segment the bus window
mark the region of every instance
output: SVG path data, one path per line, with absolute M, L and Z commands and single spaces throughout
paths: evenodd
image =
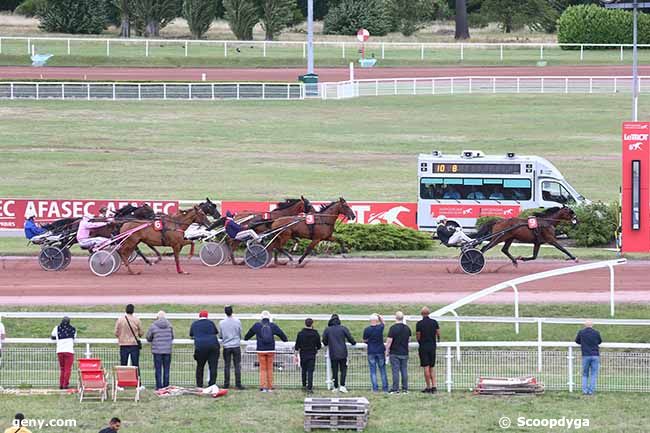
M 527 201 L 531 199 L 532 195 L 531 183 L 530 179 L 473 178 L 420 178 L 420 198 L 432 200 L 509 200 Z
M 574 200 L 570 194 L 565 187 L 558 182 L 552 181 L 543 181 L 542 184 L 542 197 L 544 201 L 549 201 L 556 202 L 561 204 L 565 204 L 574 202 Z
M 531 182 L 529 179 L 504 179 L 504 193 L 507 199 L 509 200 L 526 201 L 530 200 L 532 195 Z

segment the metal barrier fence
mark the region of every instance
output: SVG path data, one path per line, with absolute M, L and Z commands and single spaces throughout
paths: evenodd
M 81 100 L 220 100 L 228 99 L 237 100 L 299 100 L 305 97 L 304 86 L 300 83 L 153 83 L 67 82 L 0 82 L 0 99 L 38 99 Z
M 88 37 L 71 38 L 11 36 L 0 36 L 0 54 L 19 55 L 39 53 L 50 53 L 58 56 L 63 55 L 123 57 L 219 57 L 306 58 L 306 41 L 259 41 L 209 40 L 92 38 Z M 398 42 L 365 42 L 366 53 L 379 59 L 411 60 L 452 62 L 475 61 L 496 64 L 510 61 L 517 62 L 536 60 L 556 60 L 571 61 L 576 63 L 595 60 L 608 63 L 622 62 L 626 59 L 625 50 L 632 50 L 632 44 L 569 44 L 547 43 L 434 43 Z M 317 58 L 352 59 L 359 57 L 360 44 L 356 41 L 314 41 L 314 48 Z M 638 45 L 644 49 L 650 45 Z
M 365 80 L 325 83 L 320 84 L 320 95 L 322 99 L 341 99 L 368 96 L 396 96 L 474 94 L 592 94 L 631 93 L 632 87 L 632 77 L 598 76 L 580 76 L 564 77 L 558 76 L 486 77 L 476 76 L 470 77 L 410 78 Z M 639 77 L 639 93 L 647 93 L 650 89 L 650 81 L 648 76 Z
M 453 355 L 452 344 L 442 343 L 438 346 L 436 366 L 439 390 L 466 390 L 473 387 L 478 376 L 518 376 L 534 374 L 549 390 L 573 392 L 581 386 L 581 356 L 574 343 L 556 342 L 545 343 L 540 358 L 537 351 L 527 349 L 537 346 L 537 342 L 463 342 L 460 359 Z M 2 364 L 0 368 L 0 387 L 58 387 L 58 367 L 53 342 L 47 339 L 9 339 L 3 349 Z M 598 385 L 599 391 L 636 392 L 650 392 L 650 344 L 606 343 L 601 346 L 601 367 Z M 292 354 L 293 343 L 278 343 L 274 367 L 274 385 L 278 388 L 297 388 L 301 386 L 300 369 L 293 361 Z M 176 340 L 172 357 L 171 384 L 193 387 L 195 363 L 190 340 Z M 78 339 L 76 357 L 97 356 L 108 369 L 119 363 L 119 351 L 114 340 L 104 339 Z M 370 389 L 369 371 L 364 344 L 349 348 L 347 387 L 351 389 Z M 258 384 L 258 368 L 254 351 L 244 347 L 242 361 L 242 381 L 245 387 L 256 388 Z M 331 375 L 324 350 L 318 355 L 314 380 L 315 387 L 322 390 L 331 387 Z M 417 356 L 416 346 L 412 344 L 409 362 L 409 387 L 413 390 L 424 388 L 424 383 Z M 152 358 L 146 345 L 140 359 L 143 384 L 150 389 L 154 383 Z M 220 359 L 217 383 L 223 383 L 223 360 Z M 388 368 L 389 387 L 391 382 L 390 364 Z M 76 385 L 77 379 L 73 374 L 72 386 Z

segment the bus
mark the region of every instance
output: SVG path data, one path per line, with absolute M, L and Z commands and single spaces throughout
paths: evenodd
M 434 151 L 430 154 L 420 154 L 418 160 L 418 196 L 417 225 L 420 230 L 431 231 L 436 230 L 436 218 L 441 215 L 446 216 L 451 226 L 459 226 L 469 231 L 475 230 L 477 219 L 484 216 L 496 216 L 505 218 L 516 217 L 521 211 L 531 208 L 546 208 L 565 205 L 575 205 L 589 202 L 570 185 L 556 167 L 544 158 L 537 156 L 520 156 L 513 153 L 502 155 L 485 155 L 482 151 L 467 150 L 458 155 L 448 156 L 438 151 Z

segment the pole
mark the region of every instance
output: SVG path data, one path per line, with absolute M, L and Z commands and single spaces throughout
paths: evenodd
M 313 41 L 313 0 L 308 0 L 307 3 L 308 8 L 307 27 L 307 74 L 314 74 L 314 64 Z
M 638 0 L 634 0 L 633 5 L 633 89 L 632 93 L 633 97 L 633 120 L 638 122 L 638 52 L 637 48 L 638 25 L 637 21 L 638 15 Z

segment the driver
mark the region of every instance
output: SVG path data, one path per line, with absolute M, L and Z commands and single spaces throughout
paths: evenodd
M 114 218 L 111 217 L 107 218 L 105 217 L 108 212 L 107 208 L 104 207 L 100 209 L 99 216 L 104 221 L 94 221 L 92 215 L 85 215 L 80 221 L 77 233 L 77 239 L 81 248 L 91 249 L 97 245 L 109 239 L 107 238 L 98 236 L 96 237 L 90 237 L 90 231 L 91 229 L 103 227 L 113 222 Z
M 34 221 L 36 214 L 33 210 L 28 210 L 25 212 L 25 216 L 24 231 L 25 237 L 29 240 L 38 235 L 42 234 L 47 231 Z
M 455 230 L 452 228 L 447 226 L 447 219 L 445 215 L 440 215 L 437 219 L 438 226 L 436 231 L 438 239 L 446 246 L 460 246 L 464 243 L 474 241 L 463 232 L 461 227 L 456 227 Z
M 230 238 L 236 240 L 243 241 L 249 238 L 252 238 L 259 241 L 259 236 L 253 229 L 248 229 L 248 225 L 241 225 L 236 222 L 233 215 L 229 210 L 226 214 L 226 219 L 224 225 L 226 232 Z

